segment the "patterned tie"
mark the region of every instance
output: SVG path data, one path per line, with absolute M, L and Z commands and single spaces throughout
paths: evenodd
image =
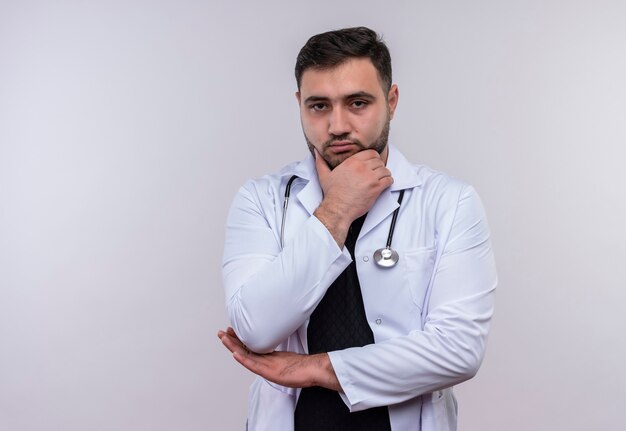
M 310 354 L 340 350 L 352 347 L 359 347 L 374 343 L 373 333 L 367 321 L 354 257 L 355 244 L 366 216 L 366 214 L 354 221 L 350 227 L 345 243 L 353 261 L 331 285 L 311 316 L 307 330 L 308 345 Z M 391 430 L 387 407 L 379 407 L 353 413 L 349 411 L 337 392 L 319 387 L 303 388 L 296 407 L 294 418 L 296 431 L 318 431 L 322 430 L 355 431 L 380 431 Z

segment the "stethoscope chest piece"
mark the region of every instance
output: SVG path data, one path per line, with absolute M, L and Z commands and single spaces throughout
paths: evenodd
M 376 264 L 383 268 L 390 268 L 395 266 L 399 260 L 399 256 L 397 252 L 391 248 L 392 241 L 399 210 L 403 199 L 404 191 L 401 189 L 398 200 L 398 206 L 393 213 L 389 232 L 387 240 L 386 246 L 375 251 L 373 256 Z
M 381 267 L 387 268 L 395 266 L 399 260 L 399 256 L 397 252 L 390 248 L 387 247 L 376 250 L 374 254 L 374 259 L 377 265 Z

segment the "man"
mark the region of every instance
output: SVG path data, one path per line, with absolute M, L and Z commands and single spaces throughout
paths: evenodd
M 456 430 L 456 404 L 451 387 L 474 376 L 482 360 L 492 311 L 496 277 L 487 224 L 478 196 L 470 186 L 423 166 L 411 165 L 395 147 L 388 145 L 389 125 L 398 103 L 398 86 L 392 85 L 390 53 L 374 31 L 361 27 L 328 32 L 311 37 L 299 53 L 296 65 L 297 96 L 304 134 L 311 155 L 299 163 L 290 164 L 277 173 L 248 182 L 236 196 L 228 217 L 223 269 L 227 306 L 232 327 L 217 334 L 239 363 L 258 375 L 250 390 L 249 430 Z

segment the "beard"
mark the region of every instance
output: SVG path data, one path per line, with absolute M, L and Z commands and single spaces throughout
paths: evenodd
M 322 150 L 321 154 L 331 170 L 336 167 L 353 154 L 351 153 L 337 155 L 335 158 L 330 159 L 324 156 L 324 150 L 330 146 L 333 142 L 342 141 L 350 141 L 358 147 L 357 153 L 358 152 L 370 149 L 373 149 L 380 154 L 384 151 L 388 143 L 388 137 L 390 129 L 390 118 L 388 117 L 382 130 L 378 137 L 372 142 L 365 146 L 360 140 L 350 138 L 349 134 L 339 135 L 333 135 L 333 137 L 322 144 Z M 305 138 L 309 150 L 315 159 L 315 147 L 309 139 L 305 132 L 304 134 Z

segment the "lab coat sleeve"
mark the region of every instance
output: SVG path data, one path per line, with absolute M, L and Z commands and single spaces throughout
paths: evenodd
M 262 194 L 258 187 L 249 184 L 239 190 L 228 214 L 223 265 L 223 279 L 225 288 L 227 309 L 231 324 L 239 337 L 251 350 L 260 353 L 271 352 L 305 322 L 325 293 L 327 288 L 351 261 L 349 253 L 339 248 L 332 236 L 320 221 L 314 216 L 310 216 L 298 230 L 296 235 L 281 252 L 279 241 L 279 227 L 272 228 L 272 209 L 283 202 L 273 202 L 270 196 Z
M 421 395 L 455 385 L 474 376 L 483 358 L 490 321 L 493 311 L 494 292 L 497 280 L 487 224 L 479 198 L 471 187 L 467 186 L 460 192 L 457 207 L 441 217 L 452 219 L 448 232 L 440 232 L 443 249 L 435 266 L 424 311 L 423 327 L 407 334 L 378 343 L 329 353 L 332 364 L 343 390 L 341 396 L 351 411 L 358 411 L 377 406 L 393 405 Z

